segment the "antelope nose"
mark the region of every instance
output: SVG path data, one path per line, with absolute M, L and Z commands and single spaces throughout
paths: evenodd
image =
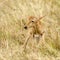
M 27 26 L 25 26 L 24 29 L 27 29 Z

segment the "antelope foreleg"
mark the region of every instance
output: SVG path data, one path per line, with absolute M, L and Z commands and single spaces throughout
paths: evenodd
M 28 36 L 24 43 L 24 49 L 26 49 L 26 46 L 30 38 L 30 36 Z

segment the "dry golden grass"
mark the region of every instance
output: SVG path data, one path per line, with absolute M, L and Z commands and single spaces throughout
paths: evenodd
M 0 60 L 60 60 L 60 0 L 3 0 L 5 1 L 1 0 L 0 1 Z M 45 15 L 47 16 L 40 21 L 42 22 L 44 26 L 45 34 L 43 40 L 41 39 L 39 46 L 39 47 L 37 46 L 36 41 L 36 40 L 30 38 L 29 43 L 28 41 L 27 47 L 25 51 L 24 53 L 23 48 L 24 50 L 23 45 L 27 36 L 27 32 L 30 32 L 26 30 L 22 27 L 24 27 L 24 22 L 25 24 L 28 20 L 26 19 L 30 16 L 36 16 L 38 18 L 39 16 L 43 16 Z

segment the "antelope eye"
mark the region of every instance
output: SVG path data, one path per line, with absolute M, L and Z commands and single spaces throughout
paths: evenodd
M 32 22 L 34 22 L 33 20 Z

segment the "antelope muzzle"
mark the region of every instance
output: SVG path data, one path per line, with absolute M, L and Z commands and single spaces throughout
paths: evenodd
M 25 25 L 24 29 L 28 29 L 27 25 L 26 27 Z

